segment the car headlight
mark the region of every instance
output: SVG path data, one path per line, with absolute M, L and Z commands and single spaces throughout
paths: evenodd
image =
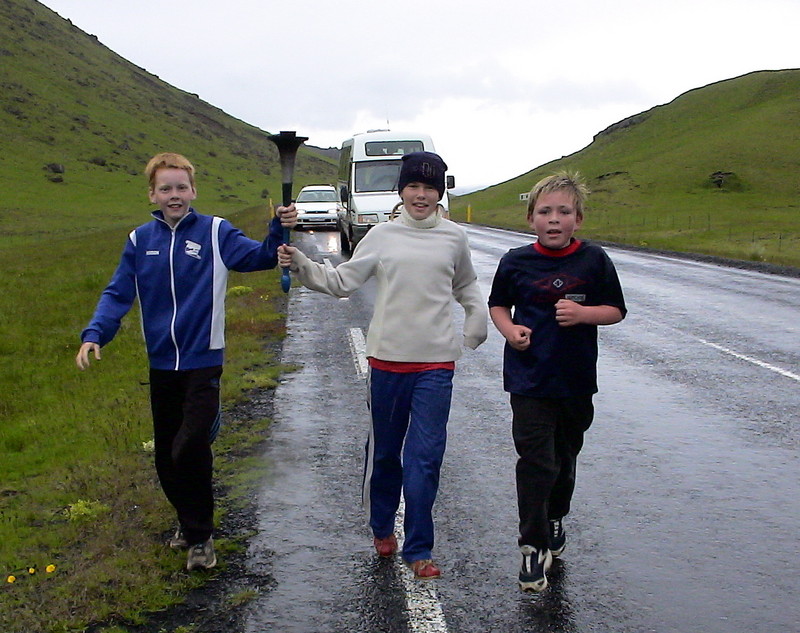
M 375 213 L 367 213 L 363 214 L 357 214 L 357 223 L 378 223 L 378 215 Z

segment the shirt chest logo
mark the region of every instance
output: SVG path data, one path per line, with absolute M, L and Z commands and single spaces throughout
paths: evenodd
M 569 297 L 578 302 L 585 300 L 585 296 L 578 292 L 580 288 L 585 282 L 581 279 L 565 273 L 556 273 L 535 281 L 532 285 L 535 290 L 536 300 L 545 302 L 564 297 Z
M 201 259 L 200 252 L 202 245 L 197 243 L 190 240 L 185 240 L 185 254 L 189 256 L 199 260 Z

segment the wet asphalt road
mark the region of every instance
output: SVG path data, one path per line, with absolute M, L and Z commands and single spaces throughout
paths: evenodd
M 509 405 L 501 383 L 502 339 L 490 325 L 490 340 L 458 362 L 447 451 L 435 513 L 437 536 L 435 555 L 444 575 L 433 583 L 413 582 L 397 562 L 377 559 L 360 505 L 360 476 L 368 421 L 364 382 L 353 359 L 352 335 L 367 329 L 375 289 L 370 283 L 345 301 L 296 287 L 291 290 L 284 362 L 300 366 L 276 391 L 274 430 L 265 457 L 270 468 L 260 496 L 259 533 L 251 542 L 250 566 L 273 576 L 276 583 L 255 601 L 248 614 L 246 631 L 321 632 L 626 632 L 783 633 L 800 630 L 800 504 L 799 500 L 800 280 L 611 249 L 625 291 L 630 315 L 620 324 L 600 329 L 600 393 L 595 397 L 596 416 L 580 458 L 573 510 L 566 520 L 568 548 L 548 574 L 552 586 L 541 595 L 522 594 L 517 588 L 516 515 Z M 473 260 L 486 296 L 499 257 L 509 248 L 531 241 L 526 235 L 470 227 Z M 341 262 L 336 232 L 295 232 L 295 242 L 318 261 Z

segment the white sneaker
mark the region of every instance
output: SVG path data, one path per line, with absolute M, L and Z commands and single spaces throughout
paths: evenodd
M 211 569 L 216 565 L 217 561 L 213 544 L 213 538 L 209 538 L 207 541 L 191 546 L 188 553 L 187 564 L 187 570 L 190 571 L 197 569 Z
M 523 558 L 522 565 L 519 574 L 519 587 L 524 591 L 542 592 L 548 585 L 546 574 L 552 563 L 552 556 L 549 549 L 544 548 L 538 552 L 536 548 L 525 545 L 520 547 Z

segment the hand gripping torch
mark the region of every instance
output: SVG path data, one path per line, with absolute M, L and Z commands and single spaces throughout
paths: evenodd
M 296 155 L 299 148 L 308 138 L 297 136 L 295 131 L 282 131 L 278 134 L 274 134 L 267 136 L 278 148 L 282 174 L 282 206 L 289 206 L 292 202 L 293 175 Z M 291 285 L 291 281 L 288 267 L 284 267 L 282 271 L 281 284 L 283 291 L 288 293 Z M 290 232 L 289 228 L 283 228 L 283 243 L 290 244 Z

